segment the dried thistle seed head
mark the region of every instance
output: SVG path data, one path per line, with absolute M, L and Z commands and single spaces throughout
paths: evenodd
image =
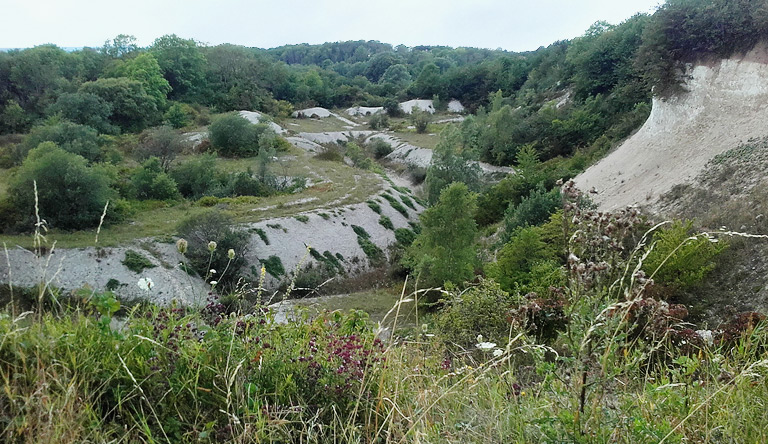
M 214 241 L 210 241 L 208 244 L 208 248 L 211 252 L 215 251 L 217 247 L 217 243 Z
M 181 238 L 176 242 L 176 246 L 179 253 L 184 254 L 187 252 L 188 248 L 188 243 L 185 239 Z
M 236 254 L 234 249 L 229 249 L 228 252 L 228 257 L 231 261 L 232 260 L 235 258 Z

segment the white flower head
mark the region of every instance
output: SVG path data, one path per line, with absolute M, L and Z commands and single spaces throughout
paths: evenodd
M 211 274 L 215 274 L 218 272 L 214 269 L 210 269 L 209 272 Z
M 208 247 L 209 251 L 213 252 L 217 248 L 217 244 L 215 241 L 211 241 L 208 243 Z
M 478 343 L 482 343 L 484 339 L 482 334 L 479 334 L 476 339 Z
M 497 358 L 503 355 L 504 353 L 505 352 L 501 349 L 494 349 L 493 354 L 493 356 Z
M 143 290 L 145 291 L 149 291 L 154 287 L 154 283 L 151 278 L 145 277 L 140 279 L 137 283 L 138 287 Z
M 228 252 L 228 257 L 231 261 L 232 260 L 235 258 L 236 254 L 235 250 L 233 249 L 229 249 Z
M 491 350 L 495 348 L 497 344 L 492 342 L 481 342 L 476 344 L 476 347 L 481 350 L 486 351 Z
M 219 281 L 212 280 L 211 282 L 210 280 L 210 285 L 212 286 L 216 286 L 218 282 Z

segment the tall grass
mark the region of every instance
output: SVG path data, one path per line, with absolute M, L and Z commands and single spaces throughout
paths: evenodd
M 509 321 L 494 343 L 455 334 L 441 312 L 421 318 L 416 327 L 398 328 L 401 309 L 418 301 L 425 291 L 407 292 L 407 280 L 399 300 L 387 316 L 393 333 L 384 343 L 364 312 L 326 312 L 316 315 L 298 310 L 290 322 L 278 322 L 269 307 L 262 305 L 226 307 L 214 298 L 204 308 L 140 305 L 124 310 L 110 293 L 82 290 L 56 304 L 45 304 L 50 287 L 42 286 L 33 311 L 19 313 L 18 305 L 9 305 L 0 315 L 0 441 L 12 443 L 141 442 L 460 443 L 556 442 L 597 443 L 768 442 L 768 331 L 761 315 L 747 314 L 706 334 L 683 322 L 677 307 L 647 297 L 652 281 L 641 269 L 653 246 L 651 234 L 657 227 L 642 230 L 632 249 L 621 251 L 636 216 L 632 211 L 612 216 L 583 212 L 572 203 L 564 227 L 570 238 L 567 288 L 554 291 L 548 306 L 542 298 L 511 298 L 510 306 L 496 306 Z M 447 311 L 455 304 L 471 303 L 470 292 L 443 290 Z M 477 335 L 490 335 L 482 319 L 472 319 L 461 326 L 476 325 Z M 542 335 L 544 323 L 558 321 L 554 335 Z M 605 236 L 601 230 L 608 226 L 628 228 Z M 481 283 L 472 294 L 491 290 L 493 285 Z M 48 240 L 39 232 L 41 247 Z

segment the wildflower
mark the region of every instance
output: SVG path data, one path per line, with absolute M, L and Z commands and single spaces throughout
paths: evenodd
M 495 348 L 497 344 L 492 342 L 480 342 L 476 344 L 476 347 L 481 350 L 486 351 L 491 350 Z
M 215 274 L 218 272 L 214 269 L 210 269 L 209 272 L 209 274 Z
M 184 254 L 187 252 L 188 248 L 188 243 L 185 239 L 181 238 L 176 242 L 176 245 L 177 249 L 180 254 Z
M 145 291 L 149 291 L 154 287 L 154 283 L 151 278 L 141 278 L 137 283 L 138 287 L 143 290 Z
M 501 349 L 495 349 L 493 352 L 493 356 L 497 358 L 503 355 L 504 351 Z
M 218 282 L 219 281 L 212 280 L 211 282 L 210 280 L 210 285 L 212 286 L 216 286 Z
M 210 252 L 213 252 L 217 247 L 217 243 L 214 241 L 210 241 L 208 244 L 208 248 Z
M 701 337 L 704 342 L 705 343 L 709 346 L 712 346 L 714 343 L 714 339 L 713 334 L 711 330 L 698 330 L 697 329 L 696 334 Z
M 476 339 L 478 343 L 482 343 L 484 338 L 482 334 L 479 334 Z
M 235 258 L 236 254 L 234 249 L 229 249 L 228 252 L 228 257 L 231 261 L 232 260 Z

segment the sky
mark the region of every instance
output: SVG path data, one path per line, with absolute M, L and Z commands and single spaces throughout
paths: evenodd
M 424 45 L 465 46 L 516 51 L 533 50 L 563 39 L 570 39 L 583 34 L 591 24 L 599 20 L 617 24 L 639 12 L 652 12 L 663 0 L 390 0 L 381 1 L 357 0 L 135 0 L 128 1 L 98 0 L 0 0 L 0 12 L 4 17 L 0 32 L 0 48 L 21 48 L 50 43 L 63 47 L 99 47 L 119 34 L 134 35 L 139 46 L 149 46 L 158 37 L 168 34 L 194 39 L 209 45 L 228 43 L 265 48 L 301 43 L 318 43 L 351 40 L 376 40 L 386 43 L 409 46 Z

